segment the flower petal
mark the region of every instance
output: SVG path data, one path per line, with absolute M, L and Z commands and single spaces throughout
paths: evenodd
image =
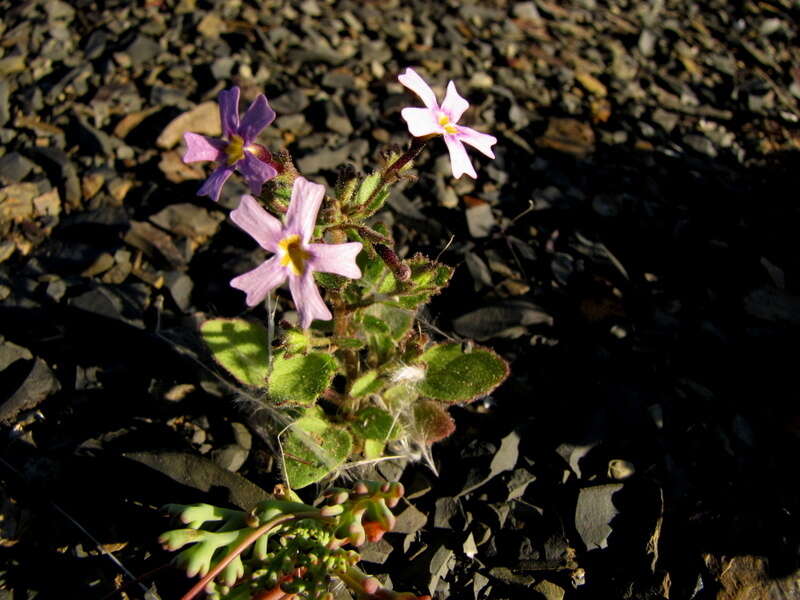
M 442 111 L 446 113 L 452 123 L 457 123 L 462 115 L 469 107 L 468 101 L 459 95 L 456 89 L 454 82 L 450 81 L 448 85 L 445 98 L 440 107 Z
M 238 108 L 240 92 L 239 87 L 234 87 L 229 90 L 221 90 L 218 96 L 221 124 L 224 138 L 230 139 L 232 135 L 237 133 L 239 126 Z
M 236 163 L 236 167 L 244 178 L 252 194 L 260 194 L 263 183 L 271 179 L 277 175 L 277 170 L 271 165 L 260 160 L 249 152 L 245 151 L 244 158 Z
M 259 266 L 252 270 L 231 280 L 230 285 L 235 288 L 243 291 L 247 294 L 246 299 L 247 305 L 252 307 L 260 303 L 266 297 L 268 293 L 282 284 L 285 280 L 287 276 L 287 270 L 280 265 L 278 256 L 273 256 Z
M 272 108 L 270 107 L 266 98 L 263 94 L 259 94 L 251 104 L 247 111 L 242 118 L 238 128 L 238 133 L 244 140 L 245 144 L 252 142 L 261 131 L 275 119 L 276 114 Z
M 186 144 L 186 151 L 182 159 L 184 163 L 189 163 L 201 161 L 212 161 L 219 162 L 224 155 L 222 151 L 226 146 L 225 142 L 194 133 L 190 132 L 186 132 L 183 137 Z
M 303 244 L 307 244 L 313 232 L 318 212 L 325 194 L 325 186 L 311 182 L 302 177 L 298 177 L 294 180 L 290 204 L 287 211 L 285 233 L 300 235 Z
M 361 271 L 356 262 L 356 257 L 362 249 L 362 244 L 358 242 L 336 244 L 309 244 L 309 250 L 311 254 L 308 265 L 312 270 L 328 273 L 332 273 L 353 279 L 359 279 L 362 275 Z
M 324 320 L 328 320 L 332 319 L 332 315 L 322 299 L 313 277 L 313 271 L 307 268 L 302 276 L 289 275 L 289 285 L 292 297 L 300 317 L 301 329 L 307 329 L 314 319 Z
M 279 220 L 270 214 L 250 195 L 243 195 L 238 207 L 230 213 L 230 217 L 233 222 L 252 237 L 262 248 L 271 252 L 277 252 L 279 243 L 282 238 L 282 226 Z
M 406 71 L 398 77 L 400 83 L 411 90 L 420 97 L 426 107 L 432 110 L 438 109 L 438 104 L 434 93 L 430 86 L 410 67 Z
M 198 191 L 197 196 L 207 195 L 216 202 L 218 202 L 221 190 L 224 184 L 233 172 L 233 168 L 226 165 L 222 165 L 213 172 Z
M 461 126 L 457 126 L 458 131 L 457 136 L 461 141 L 470 145 L 485 155 L 490 158 L 496 158 L 490 146 L 497 144 L 497 138 L 491 135 L 482 133 L 468 127 Z
M 435 111 L 425 108 L 405 108 L 401 111 L 401 115 L 408 125 L 408 129 L 412 136 L 420 137 L 432 134 L 444 134 L 444 129 L 439 123 Z
M 466 174 L 476 179 L 477 175 L 471 163 L 463 144 L 455 134 L 453 135 L 445 135 L 444 140 L 448 149 L 450 157 L 452 171 L 455 178 L 459 178 L 462 174 Z

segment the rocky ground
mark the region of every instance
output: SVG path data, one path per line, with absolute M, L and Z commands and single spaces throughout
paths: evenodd
M 480 178 L 452 180 L 443 145 L 429 144 L 418 166 L 418 179 L 393 196 L 381 217 L 406 252 L 422 251 L 458 268 L 452 285 L 423 316 L 435 337 L 474 338 L 509 359 L 513 375 L 494 396 L 456 411 L 457 433 L 433 449 L 439 478 L 421 463 L 385 463 L 377 475 L 402 480 L 409 491 L 398 530 L 364 553 L 369 571 L 389 575 L 397 587 L 446 598 L 666 598 L 729 599 L 798 597 L 799 498 L 795 486 L 800 413 L 795 400 L 795 350 L 800 317 L 797 189 L 800 178 L 800 4 L 793 0 L 730 2 L 711 0 L 364 1 L 0 0 L 0 534 L 0 598 L 178 598 L 190 585 L 156 541 L 168 524 L 157 508 L 168 502 L 212 501 L 249 506 L 280 479 L 265 416 L 215 377 L 197 342 L 196 324 L 205 317 L 243 314 L 242 294 L 226 283 L 261 257 L 226 217 L 244 188 L 228 183 L 221 206 L 194 195 L 207 170 L 180 163 L 182 131 L 218 131 L 216 93 L 236 83 L 247 100 L 264 91 L 280 116 L 260 140 L 270 148 L 288 147 L 305 176 L 332 183 L 338 164 L 374 167 L 381 146 L 408 140 L 399 110 L 412 101 L 395 78 L 408 65 L 416 68 L 441 91 L 451 78 L 472 104 L 469 123 L 498 137 L 496 161 L 475 158 Z

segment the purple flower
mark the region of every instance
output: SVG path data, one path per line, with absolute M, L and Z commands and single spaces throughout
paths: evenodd
M 217 202 L 223 185 L 234 170 L 238 170 L 243 176 L 252 194 L 259 194 L 263 183 L 276 176 L 278 170 L 270 163 L 271 155 L 263 146 L 254 142 L 258 134 L 275 119 L 275 114 L 264 95 L 258 95 L 240 121 L 238 111 L 240 91 L 237 86 L 229 90 L 224 90 L 219 93 L 219 104 L 222 129 L 224 139 L 215 139 L 189 132 L 184 134 L 187 150 L 183 157 L 183 162 L 213 161 L 221 164 L 209 177 L 200 189 L 197 195 L 207 195 Z
M 250 195 L 243 196 L 239 207 L 230 213 L 231 219 L 252 237 L 266 250 L 275 254 L 256 269 L 232 279 L 231 286 L 247 293 L 246 301 L 249 306 L 256 306 L 274 289 L 279 286 L 288 278 L 290 291 L 300 316 L 301 327 L 306 330 L 314 319 L 329 320 L 333 317 L 322 299 L 313 277 L 313 271 L 332 273 L 355 279 L 362 277 L 355 260 L 363 245 L 358 242 L 337 244 L 309 243 L 314 230 L 318 212 L 325 194 L 325 187 L 298 176 L 293 185 L 291 199 L 284 224 L 270 214 Z
M 409 131 L 414 137 L 422 137 L 430 135 L 443 135 L 449 152 L 453 176 L 457 178 L 464 174 L 477 178 L 463 143 L 469 144 L 491 159 L 495 157 L 490 147 L 498 141 L 495 137 L 458 124 L 458 120 L 469 107 L 469 103 L 457 93 L 453 80 L 449 82 L 444 101 L 439 105 L 432 89 L 413 69 L 407 68 L 405 72 L 398 77 L 400 83 L 411 90 L 420 97 L 426 108 L 404 108 L 400 113 L 407 123 Z

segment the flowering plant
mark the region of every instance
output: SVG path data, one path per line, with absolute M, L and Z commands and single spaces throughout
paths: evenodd
M 244 385 L 265 389 L 268 403 L 280 409 L 290 424 L 279 432 L 287 483 L 297 489 L 322 479 L 349 459 L 365 462 L 396 454 L 426 457 L 432 468 L 430 445 L 452 433 L 455 426 L 446 409 L 451 404 L 469 402 L 490 392 L 508 376 L 507 364 L 489 349 L 457 343 L 435 344 L 415 321 L 419 308 L 447 285 L 453 269 L 419 254 L 403 259 L 396 253 L 390 231 L 370 218 L 383 206 L 393 185 L 410 174 L 414 161 L 429 140 L 441 134 L 449 151 L 454 175 L 476 175 L 463 146 L 465 142 L 491 157 L 495 138 L 458 124 L 469 105 L 450 81 L 444 101 L 439 106 L 433 91 L 413 69 L 407 69 L 398 80 L 421 98 L 426 108 L 406 108 L 401 112 L 413 137 L 406 151 L 386 150 L 381 168 L 363 176 L 343 167 L 333 194 L 299 174 L 286 150 L 273 156 L 255 142 L 255 134 L 275 117 L 265 97 L 259 95 L 239 122 L 237 88 L 220 93 L 220 111 L 226 143 L 186 133 L 187 150 L 184 160 L 229 159 L 213 172 L 198 193 L 218 197 L 222 184 L 235 167 L 242 171 L 253 195 L 244 195 L 230 218 L 272 256 L 256 268 L 233 279 L 230 285 L 245 292 L 245 304 L 255 307 L 286 281 L 299 317 L 297 326 L 285 325 L 278 330 L 279 343 L 275 346 L 272 321 L 265 326 L 243 319 L 210 319 L 202 325 L 202 334 L 218 364 Z
M 357 554 L 341 546 L 377 540 L 394 525 L 391 510 L 402 493 L 400 484 L 357 483 L 352 492 L 332 487 L 325 495 L 328 504 L 319 509 L 299 502 L 293 491 L 326 478 L 348 460 L 370 462 L 391 455 L 422 456 L 435 471 L 429 448 L 455 430 L 447 406 L 470 401 L 489 393 L 509 375 L 507 363 L 491 351 L 470 343 L 434 343 L 416 322 L 419 308 L 448 284 L 453 269 L 419 254 L 402 259 L 395 250 L 389 229 L 371 218 L 385 203 L 394 184 L 406 177 L 427 141 L 441 134 L 448 150 L 454 176 L 477 176 L 464 147 L 465 142 L 491 158 L 495 138 L 458 124 L 469 105 L 450 82 L 442 105 L 422 78 L 410 68 L 398 79 L 421 98 L 426 108 L 406 108 L 401 113 L 413 138 L 405 151 L 386 149 L 380 169 L 365 175 L 344 166 L 333 193 L 301 176 L 285 149 L 273 156 L 255 138 L 276 117 L 264 95 L 259 95 L 239 121 L 237 87 L 219 94 L 223 141 L 186 132 L 186 162 L 209 160 L 220 163 L 197 193 L 218 200 L 226 180 L 238 169 L 251 189 L 229 217 L 271 256 L 256 268 L 232 278 L 231 286 L 245 292 L 245 303 L 252 308 L 265 300 L 273 307 L 273 293 L 286 281 L 298 315 L 297 325 L 282 323 L 276 335 L 272 311 L 265 326 L 247 319 L 211 319 L 202 324 L 201 333 L 217 363 L 242 385 L 266 391 L 266 401 L 281 414 L 279 436 L 287 495 L 261 504 L 247 514 L 204 505 L 167 507 L 190 527 L 165 533 L 161 539 L 170 550 L 189 545 L 177 558 L 190 575 L 204 575 L 184 600 L 205 589 L 212 598 L 329 599 L 328 577 L 335 574 L 359 599 L 414 600 L 417 596 L 391 592 L 356 568 Z

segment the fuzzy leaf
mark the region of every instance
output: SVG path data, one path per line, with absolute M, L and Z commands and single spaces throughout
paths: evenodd
M 362 180 L 355 198 L 355 203 L 361 206 L 365 205 L 369 198 L 379 186 L 381 182 L 381 177 L 380 172 L 374 172 Z
M 365 314 L 381 320 L 388 328 L 387 332 L 393 340 L 401 340 L 410 329 L 413 323 L 414 312 L 384 303 L 377 303 L 367 307 L 364 311 Z
M 419 391 L 423 396 L 451 403 L 458 402 L 469 402 L 489 393 L 507 378 L 509 371 L 508 364 L 496 354 L 488 349 L 476 346 L 469 352 L 462 351 L 461 344 L 449 343 L 434 346 L 425 351 L 418 360 L 427 363 L 428 367 L 425 379 L 420 384 Z
M 448 284 L 453 273 L 452 267 L 433 261 L 421 255 L 417 254 L 406 262 L 411 269 L 411 276 L 405 290 L 398 300 L 399 304 L 405 308 L 412 309 L 429 300 L 433 295 L 437 294 Z
M 390 273 L 381 258 L 373 251 L 371 252 L 362 252 L 357 256 L 356 261 L 362 272 L 362 277 L 357 281 L 357 285 L 363 288 L 370 288 L 375 287 L 377 292 L 377 287 L 385 278 Z
M 316 400 L 329 385 L 336 371 L 337 363 L 332 356 L 317 352 L 312 352 L 306 355 L 295 355 L 290 358 L 286 358 L 283 352 L 277 352 L 274 357 L 273 368 L 267 383 L 269 395 L 272 401 L 278 404 L 291 403 L 289 404 L 308 405 L 313 404 Z
M 373 214 L 379 210 L 388 197 L 390 191 L 388 186 L 381 187 L 381 176 L 380 172 L 374 172 L 363 179 L 354 198 L 354 204 L 360 207 L 359 212 L 362 217 L 367 217 Z
M 325 289 L 340 290 L 346 286 L 351 279 L 335 274 L 319 272 L 314 272 L 314 277 L 317 283 Z
M 363 374 L 354 381 L 350 391 L 350 395 L 355 398 L 359 398 L 375 392 L 381 387 L 382 383 L 376 370 L 370 370 Z
M 402 383 L 388 388 L 382 392 L 382 398 L 394 411 L 399 411 L 409 405 L 419 397 L 416 386 L 409 385 Z
M 364 341 L 357 338 L 345 337 L 335 338 L 334 337 L 333 341 L 336 346 L 340 348 L 347 349 L 362 349 L 365 345 Z
M 382 440 L 366 439 L 364 442 L 363 454 L 366 459 L 371 460 L 382 457 L 384 453 L 385 444 Z
M 431 400 L 427 400 L 423 399 L 415 404 L 413 413 L 414 415 L 415 427 L 426 443 L 431 444 L 441 440 L 452 434 L 455 429 L 455 424 L 447 410 L 441 403 Z
M 311 337 L 307 332 L 300 330 L 292 329 L 287 331 L 284 337 L 283 344 L 287 352 L 291 355 L 299 353 L 306 353 L 311 349 L 312 345 Z
M 378 356 L 379 360 L 384 360 L 390 355 L 394 348 L 394 343 L 391 337 L 391 331 L 389 326 L 382 320 L 371 315 L 363 315 L 362 324 L 367 335 L 368 346 L 371 352 Z
M 250 386 L 264 387 L 268 370 L 268 355 L 267 332 L 262 326 L 242 319 L 225 319 L 219 318 L 205 321 L 201 326 L 201 333 L 215 360 L 240 382 Z
M 280 436 L 284 456 L 287 480 L 291 488 L 299 489 L 318 481 L 334 470 L 346 460 L 352 451 L 352 436 L 344 429 L 331 425 L 318 407 L 314 407 Z
M 370 406 L 359 411 L 351 423 L 351 427 L 355 434 L 366 439 L 372 439 L 386 441 L 392 433 L 394 418 L 387 412 L 374 406 Z

